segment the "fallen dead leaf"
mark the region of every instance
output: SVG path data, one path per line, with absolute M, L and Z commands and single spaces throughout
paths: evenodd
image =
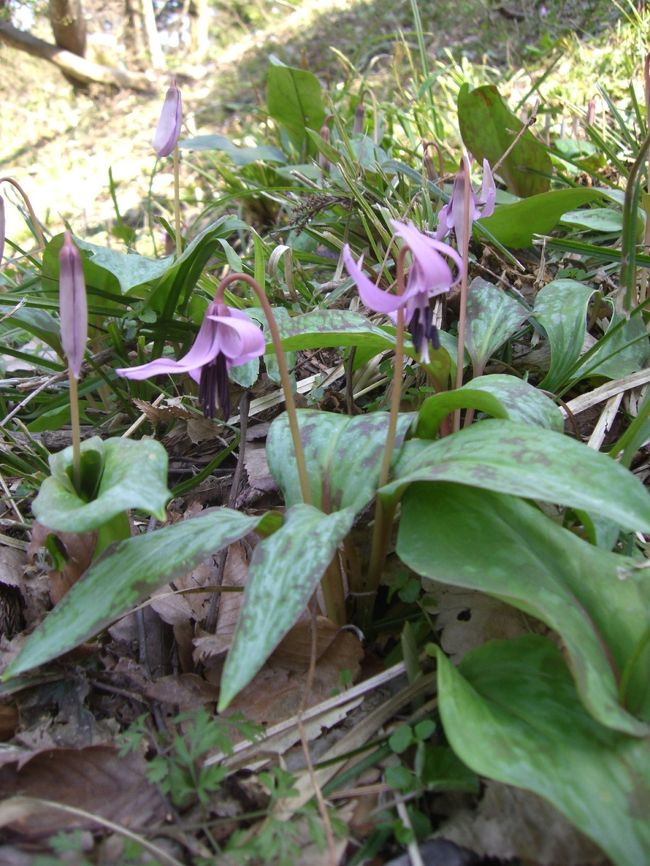
M 544 866 L 608 866 L 609 862 L 597 846 L 570 824 L 550 803 L 533 793 L 489 780 L 476 814 L 465 810 L 458 813 L 440 827 L 436 835 L 454 842 L 485 856 L 506 859 L 515 858 Z
M 215 634 L 201 633 L 194 641 L 194 659 L 196 663 L 206 663 L 210 659 L 220 655 L 227 651 L 231 645 L 243 601 L 243 592 L 223 592 L 221 594 Z M 238 542 L 230 545 L 224 567 L 221 586 L 227 586 L 241 588 L 245 586 L 248 575 L 248 560 L 244 545 Z
M 458 663 L 466 653 L 489 640 L 511 638 L 537 630 L 546 634 L 546 626 L 527 616 L 519 610 L 480 592 L 442 584 L 429 580 L 424 580 L 425 590 L 436 599 L 436 626 L 441 630 L 441 646 L 454 662 Z
M 50 595 L 52 603 L 56 604 L 80 578 L 90 565 L 96 545 L 97 532 L 76 533 L 62 532 L 55 532 L 35 521 L 32 528 L 32 535 L 28 551 L 28 556 L 33 559 L 36 553 L 40 548 L 45 547 L 49 536 L 53 536 L 65 563 L 62 569 L 51 569 L 48 573 L 50 584 Z
M 0 768 L 0 789 L 7 798 L 0 803 L 0 825 L 25 838 L 42 838 L 63 829 L 98 827 L 97 822 L 41 805 L 21 806 L 19 796 L 46 799 L 81 809 L 133 830 L 144 828 L 149 830 L 165 818 L 165 802 L 158 790 L 145 779 L 145 761 L 136 753 L 124 758 L 118 757 L 116 750 L 106 746 L 93 746 L 82 749 L 57 749 L 40 752 L 29 760 L 19 770 L 17 765 L 6 765 Z

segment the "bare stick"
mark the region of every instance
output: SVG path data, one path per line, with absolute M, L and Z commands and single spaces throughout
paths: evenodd
M 455 389 L 462 387 L 465 351 L 465 338 L 467 307 L 467 289 L 469 257 L 469 239 L 472 221 L 470 211 L 470 204 L 471 182 L 467 160 L 464 157 L 462 162 L 464 177 L 463 227 L 461 256 L 463 264 L 463 270 L 460 289 L 460 301 L 458 331 L 457 363 Z M 457 432 L 460 428 L 460 408 L 454 412 L 453 427 L 453 432 Z

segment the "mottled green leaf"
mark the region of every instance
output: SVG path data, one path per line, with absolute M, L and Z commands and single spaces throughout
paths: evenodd
M 298 410 L 298 420 L 308 473 L 313 504 L 328 512 L 350 507 L 356 512 L 360 511 L 375 495 L 389 422 L 389 413 L 377 412 L 353 417 L 313 410 Z M 290 506 L 302 501 L 294 450 L 286 413 L 272 423 L 267 440 L 267 458 L 271 472 L 283 491 L 286 503 Z M 395 448 L 399 448 L 413 420 L 413 415 L 403 414 L 399 416 Z
M 486 157 L 492 165 L 500 160 L 522 129 L 523 124 L 505 103 L 494 85 L 481 86 L 470 91 L 469 85 L 465 84 L 460 87 L 458 98 L 458 121 L 463 141 L 468 150 L 481 162 Z M 520 196 L 528 196 L 548 190 L 550 184 L 549 177 L 552 171 L 552 164 L 546 148 L 529 130 L 525 130 L 500 167 L 499 173 L 507 183 L 509 190 Z
M 445 731 L 452 748 L 471 769 L 482 775 L 532 791 L 550 801 L 572 823 L 598 844 L 617 866 L 638 866 L 646 862 L 650 844 L 650 825 L 647 806 L 650 796 L 650 741 L 631 738 L 600 725 L 586 713 L 579 700 L 560 651 L 548 640 L 535 636 L 525 636 L 515 640 L 490 642 L 467 655 L 457 671 L 440 651 L 438 655 L 439 708 Z
M 480 220 L 480 224 L 489 230 L 494 237 L 507 247 L 522 248 L 532 246 L 534 234 L 548 235 L 560 220 L 565 212 L 584 204 L 603 198 L 602 193 L 592 189 L 573 188 L 540 193 L 515 203 L 498 206 L 493 215 Z
M 372 323 L 361 314 L 343 310 L 318 310 L 302 315 L 284 319 L 278 323 L 283 345 L 286 350 L 301 350 L 313 348 L 353 346 L 372 347 L 378 352 L 395 347 L 395 338 L 386 331 Z M 273 347 L 269 345 L 266 351 L 271 351 Z
M 405 443 L 393 471 L 394 481 L 381 489 L 381 493 L 392 496 L 414 481 L 449 481 L 583 509 L 609 518 L 625 528 L 636 531 L 650 531 L 650 494 L 634 475 L 604 455 L 566 436 L 553 431 L 508 420 L 488 419 L 437 441 L 412 440 Z
M 491 374 L 474 378 L 461 389 L 479 390 L 488 392 L 496 397 L 507 411 L 507 417 L 513 420 L 562 432 L 564 428 L 564 416 L 556 404 L 543 392 L 527 382 L 509 374 Z
M 538 322 L 544 327 L 549 341 L 551 353 L 551 364 L 548 373 L 540 384 L 541 388 L 554 391 L 562 386 L 582 351 L 586 330 L 586 317 L 588 304 L 594 289 L 582 283 L 568 279 L 558 279 L 549 283 L 541 289 L 535 300 L 534 315 Z
M 262 522 L 270 528 L 275 522 L 271 514 L 264 517 L 250 517 L 229 508 L 206 510 L 197 517 L 118 543 L 101 557 L 71 589 L 32 634 L 19 654 L 3 675 L 3 680 L 43 664 L 72 649 L 95 635 L 135 606 L 158 587 L 193 569 L 205 558 L 257 528 Z
M 527 311 L 518 303 L 509 297 L 503 290 L 478 276 L 473 280 L 468 289 L 467 306 L 467 320 L 465 344 L 471 358 L 475 375 L 482 373 L 488 360 L 519 328 L 528 316 Z
M 568 377 L 572 383 L 584 378 L 595 376 L 600 376 L 612 379 L 622 378 L 643 368 L 650 357 L 650 342 L 646 325 L 641 315 L 635 315 L 627 320 L 624 314 L 614 311 L 607 332 L 599 341 L 592 354 L 583 361 Z
M 155 440 L 132 440 L 121 438 L 102 440 L 97 436 L 82 442 L 82 465 L 89 466 L 91 460 L 95 467 L 91 473 L 98 483 L 92 482 L 92 491 L 85 485 L 86 497 L 79 496 L 72 483 L 72 446 L 49 457 L 51 476 L 44 481 L 31 509 L 37 519 L 50 529 L 68 532 L 83 532 L 96 529 L 123 511 L 130 509 L 141 509 L 163 521 L 166 517 L 165 506 L 171 495 L 166 485 L 168 457 L 165 448 Z
M 650 609 L 650 575 L 631 559 L 596 548 L 551 520 L 535 507 L 516 498 L 453 484 L 414 484 L 404 496 L 397 546 L 398 556 L 416 573 L 443 583 L 483 591 L 538 618 L 559 633 L 583 702 L 595 718 L 606 726 L 640 737 L 650 733 L 650 695 L 646 686 L 650 675 L 650 648 L 633 661 L 647 626 Z M 622 672 L 629 671 L 623 706 L 619 694 Z
M 444 418 L 452 412 L 458 409 L 473 409 L 498 418 L 508 418 L 509 415 L 505 407 L 497 397 L 485 390 L 476 390 L 464 385 L 462 388 L 451 391 L 437 393 L 426 399 L 423 403 L 418 414 L 417 436 L 423 439 L 430 439 L 435 437 Z
M 285 525 L 277 532 L 257 545 L 251 561 L 241 614 L 222 675 L 219 710 L 223 710 L 241 689 L 247 685 L 305 609 L 323 574 L 333 558 L 339 544 L 350 530 L 354 519 L 354 511 L 350 508 L 327 515 L 312 506 L 298 504 L 287 510 Z

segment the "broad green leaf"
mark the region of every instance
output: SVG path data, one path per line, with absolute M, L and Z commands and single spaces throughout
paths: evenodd
M 23 307 L 11 313 L 10 324 L 23 329 L 51 347 L 59 356 L 63 357 L 61 341 L 59 320 L 46 311 L 41 309 Z
M 650 494 L 635 476 L 606 456 L 566 436 L 553 431 L 508 420 L 488 419 L 435 442 L 412 440 L 405 443 L 393 471 L 393 482 L 380 489 L 382 494 L 393 496 L 413 481 L 448 481 L 582 509 L 607 517 L 629 530 L 646 532 L 650 530 Z
M 431 439 L 435 437 L 444 418 L 452 412 L 458 409 L 474 409 L 497 418 L 508 418 L 509 415 L 505 407 L 497 397 L 486 390 L 476 390 L 466 386 L 453 391 L 441 392 L 428 397 L 423 403 L 418 414 L 417 436 L 423 439 Z
M 333 558 L 339 544 L 350 530 L 354 519 L 354 511 L 350 508 L 327 515 L 312 506 L 298 504 L 287 510 L 285 524 L 280 530 L 257 545 L 251 561 L 241 614 L 223 672 L 219 702 L 219 711 L 223 710 L 241 689 L 245 687 L 256 674 L 284 636 L 295 623 L 305 609 L 323 574 Z
M 114 621 L 129 611 L 158 587 L 193 569 L 205 558 L 264 524 L 265 529 L 274 525 L 274 516 L 250 517 L 228 508 L 210 509 L 194 518 L 120 542 L 104 554 L 71 589 L 31 635 L 18 656 L 1 677 L 7 679 L 50 661 L 96 635 Z
M 123 511 L 130 509 L 141 509 L 161 520 L 166 519 L 165 506 L 171 495 L 166 485 L 168 459 L 166 449 L 156 440 L 132 440 L 121 438 L 102 440 L 97 436 L 82 442 L 82 466 L 93 467 L 90 471 L 92 490 L 86 483 L 84 498 L 76 492 L 72 483 L 72 446 L 49 457 L 51 476 L 44 481 L 32 507 L 35 517 L 50 529 L 68 532 L 83 532 L 96 529 Z
M 552 521 L 535 507 L 516 498 L 453 484 L 414 484 L 404 496 L 397 546 L 398 555 L 414 572 L 437 581 L 485 592 L 538 618 L 560 634 L 581 698 L 593 716 L 604 725 L 639 737 L 650 733 L 650 695 L 646 687 L 650 672 L 650 648 L 633 661 L 646 629 L 650 610 L 650 575 L 629 558 L 598 549 Z M 622 707 L 619 692 L 622 673 L 629 669 L 629 682 Z
M 325 111 L 322 100 L 320 83 L 317 77 L 306 70 L 282 65 L 271 65 L 268 70 L 267 85 L 267 106 L 269 115 L 287 132 L 294 147 L 299 151 L 309 143 L 306 132 L 307 127 L 318 131 L 324 123 Z
M 621 212 L 610 208 L 594 208 L 592 209 L 571 210 L 563 214 L 562 221 L 563 222 L 593 231 L 610 233 L 617 232 L 621 233 L 623 222 Z
M 378 352 L 395 347 L 395 338 L 386 331 L 371 322 L 361 314 L 344 310 L 318 310 L 302 315 L 284 319 L 278 323 L 283 345 L 286 350 L 302 350 L 310 348 L 353 346 L 371 347 Z M 268 346 L 266 351 L 272 351 L 272 346 Z
M 524 125 L 505 103 L 494 85 L 481 86 L 471 91 L 465 83 L 460 89 L 458 97 L 458 121 L 464 144 L 477 160 L 481 161 L 486 157 L 492 165 L 500 160 Z M 546 147 L 527 129 L 501 165 L 499 172 L 506 182 L 509 190 L 523 197 L 546 191 L 550 184 L 549 177 L 552 171 L 552 164 Z
M 222 151 L 238 166 L 245 166 L 258 161 L 281 163 L 286 163 L 286 156 L 280 149 L 269 145 L 249 146 L 240 146 L 236 145 L 224 136 L 216 134 L 212 135 L 202 135 L 179 141 L 178 148 L 193 151 Z
M 488 360 L 519 328 L 529 315 L 521 305 L 512 299 L 501 289 L 477 276 L 469 286 L 467 301 L 467 325 L 465 344 L 471 358 L 475 375 L 482 373 Z
M 540 290 L 535 301 L 534 316 L 546 331 L 551 351 L 551 362 L 549 370 L 539 387 L 552 391 L 559 389 L 565 382 L 568 375 L 582 351 L 586 330 L 586 317 L 588 304 L 594 289 L 577 281 L 568 279 L 558 279 L 549 283 Z
M 364 508 L 375 495 L 389 422 L 388 412 L 377 412 L 355 417 L 313 410 L 298 410 L 298 420 L 308 473 L 313 504 L 327 513 L 351 507 L 356 513 Z M 270 470 L 283 492 L 287 505 L 293 505 L 302 501 L 294 450 L 286 414 L 282 414 L 273 422 L 268 434 L 266 451 Z M 398 450 L 413 420 L 413 415 L 403 414 L 399 416 L 395 446 Z
M 498 206 L 494 214 L 479 221 L 480 225 L 485 227 L 505 246 L 516 248 L 531 247 L 534 234 L 549 234 L 561 219 L 563 214 L 583 204 L 602 199 L 603 195 L 599 190 L 576 188 L 572 188 L 539 193 L 516 203 Z
M 650 356 L 650 342 L 645 322 L 640 314 L 627 319 L 624 314 L 614 311 L 607 332 L 599 341 L 593 352 L 568 377 L 572 383 L 584 378 L 598 376 L 614 379 L 621 378 L 642 369 L 647 363 Z
M 467 655 L 457 671 L 440 651 L 438 655 L 439 708 L 445 732 L 453 749 L 470 768 L 482 775 L 532 791 L 550 801 L 572 823 L 598 844 L 617 866 L 638 866 L 647 862 L 650 840 L 647 804 L 650 793 L 650 742 L 629 737 L 598 725 L 583 709 L 559 650 L 548 640 L 535 636 L 524 636 L 512 641 L 493 641 Z
M 543 427 L 560 432 L 564 430 L 564 417 L 556 404 L 542 391 L 517 377 L 506 374 L 490 374 L 473 379 L 461 389 L 479 390 L 488 392 L 497 398 L 507 411 L 507 416 L 512 420 Z

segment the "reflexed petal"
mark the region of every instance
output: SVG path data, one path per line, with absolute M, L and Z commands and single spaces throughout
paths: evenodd
M 348 245 L 343 248 L 343 258 L 346 269 L 356 284 L 361 299 L 367 308 L 380 313 L 389 313 L 394 311 L 404 304 L 406 299 L 379 288 L 365 275 L 361 269 L 363 258 L 362 256 L 357 264 L 353 258 Z
M 482 187 L 478 202 L 481 207 L 481 217 L 488 217 L 492 215 L 495 209 L 496 197 L 496 187 L 488 159 L 483 159 L 483 180 Z
M 459 281 L 463 271 L 462 259 L 452 247 L 419 231 L 414 225 L 391 221 L 396 234 L 404 240 L 413 254 L 414 262 L 409 273 L 405 295 L 409 298 L 420 293 L 426 293 L 427 297 L 432 297 L 448 290 Z M 451 259 L 457 270 L 455 278 L 446 259 Z
M 435 235 L 436 240 L 443 240 L 449 233 L 453 227 L 453 222 L 451 218 L 450 208 L 451 200 L 440 209 L 438 216 L 438 223 Z
M 196 339 L 187 354 L 177 361 L 172 359 L 164 358 L 158 358 L 146 364 L 128 368 L 119 368 L 115 371 L 120 376 L 136 380 L 142 380 L 161 374 L 189 373 L 197 382 L 200 377 L 200 368 L 214 360 L 219 350 L 219 339 L 216 326 L 206 317 L 203 322 Z
M 253 323 L 247 315 L 241 311 L 222 305 L 222 309 L 228 310 L 228 315 L 210 315 L 206 317 L 217 323 L 217 327 L 219 350 L 226 358 L 228 362 L 228 367 L 239 366 L 265 353 L 266 342 L 263 333 L 257 325 Z
M 174 80 L 168 90 L 165 99 L 153 140 L 154 149 L 159 157 L 165 157 L 172 153 L 180 136 L 182 119 L 182 104 L 180 91 Z
M 86 291 L 80 252 L 75 245 L 69 232 L 65 232 L 63 245 L 59 254 L 60 267 L 59 282 L 59 303 L 62 346 L 70 368 L 75 378 L 79 378 L 88 336 L 88 321 Z

